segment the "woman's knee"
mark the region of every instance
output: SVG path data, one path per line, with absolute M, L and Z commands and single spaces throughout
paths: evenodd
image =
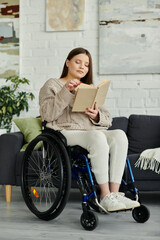
M 112 134 L 113 142 L 120 145 L 124 144 L 122 145 L 128 146 L 128 140 L 126 135 L 124 131 L 120 129 L 115 129 L 117 130 L 113 130 L 113 136 Z
M 93 146 L 97 148 L 100 148 L 106 146 L 104 145 L 108 146 L 106 137 L 105 136 L 103 132 L 96 130 L 91 130 L 93 131 L 89 131 L 88 134 L 87 138 L 88 144 L 92 146 L 93 148 Z
M 108 131 L 108 135 L 107 136 L 110 147 L 111 146 L 115 145 L 124 146 L 128 147 L 128 140 L 126 135 L 124 131 L 120 129 L 114 129 L 116 130 L 112 130 Z

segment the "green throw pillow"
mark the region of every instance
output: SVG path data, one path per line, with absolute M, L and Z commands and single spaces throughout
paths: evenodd
M 26 144 L 22 147 L 21 151 L 25 151 L 26 149 L 26 148 L 31 141 L 40 134 L 41 134 L 42 130 L 42 122 L 40 118 L 18 118 L 13 120 L 16 125 L 20 130 L 23 133 L 25 142 Z

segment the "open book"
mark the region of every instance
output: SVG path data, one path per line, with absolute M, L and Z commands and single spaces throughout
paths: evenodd
M 80 84 L 77 88 L 74 101 L 73 104 L 72 111 L 75 112 L 82 112 L 86 111 L 86 108 L 94 108 L 95 101 L 98 107 L 104 104 L 105 100 L 108 90 L 110 83 L 110 81 L 108 80 L 103 80 L 96 86 L 85 84 Z

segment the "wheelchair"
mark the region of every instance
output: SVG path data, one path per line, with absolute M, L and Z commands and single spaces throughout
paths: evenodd
M 45 128 L 40 135 L 37 136 L 28 146 L 25 152 L 22 164 L 21 185 L 21 189 L 24 200 L 30 211 L 39 218 L 46 221 L 54 219 L 63 211 L 68 199 L 70 191 L 72 178 L 77 181 L 82 197 L 82 213 L 80 220 L 82 227 L 86 230 L 94 230 L 98 224 L 98 218 L 96 212 L 108 213 L 99 203 L 99 199 L 100 191 L 98 185 L 92 172 L 90 161 L 87 157 L 87 151 L 79 146 L 72 146 L 74 147 L 67 146 L 66 138 L 58 131 L 47 128 Z M 126 167 L 123 179 L 121 185 L 122 191 L 128 191 L 132 194 L 133 198 L 140 202 L 139 193 L 135 185 L 134 179 L 128 157 L 126 163 Z M 150 218 L 150 213 L 146 206 L 141 204 L 140 207 L 132 209 L 132 215 L 135 221 L 142 223 L 146 222 Z

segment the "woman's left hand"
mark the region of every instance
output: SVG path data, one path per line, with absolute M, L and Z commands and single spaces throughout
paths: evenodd
M 85 114 L 86 114 L 92 119 L 96 122 L 100 121 L 99 120 L 99 112 L 98 108 L 96 104 L 96 103 L 95 101 L 94 109 L 88 108 L 86 108 Z

